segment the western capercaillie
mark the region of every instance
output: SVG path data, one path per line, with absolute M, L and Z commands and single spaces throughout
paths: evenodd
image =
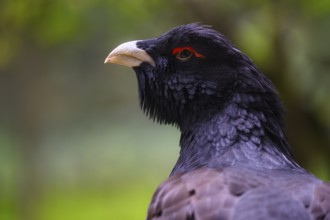
M 330 183 L 320 180 L 302 168 L 294 160 L 283 127 L 283 108 L 273 84 L 256 67 L 250 59 L 221 34 L 209 27 L 197 24 L 189 24 L 177 27 L 157 38 L 128 42 L 120 45 L 110 53 L 104 62 L 119 64 L 133 68 L 136 73 L 139 91 L 140 105 L 147 115 L 161 123 L 176 125 L 181 130 L 180 148 L 180 156 L 169 178 L 161 184 L 155 193 L 149 207 L 147 219 L 182 220 L 244 220 L 257 219 L 289 220 L 330 219 Z

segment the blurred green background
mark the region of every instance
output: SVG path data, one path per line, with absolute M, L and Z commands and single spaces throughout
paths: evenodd
M 259 0 L 243 1 L 221 0 L 217 1 L 175 0 L 58 0 L 54 1 L 40 0 L 1 0 L 0 6 L 0 220 L 69 220 L 144 219 L 149 201 L 157 185 L 168 176 L 178 156 L 179 131 L 172 127 L 160 126 L 147 119 L 139 109 L 136 80 L 132 70 L 119 66 L 103 64 L 104 59 L 115 46 L 125 41 L 155 37 L 177 25 L 199 21 L 211 25 L 229 37 L 239 48 L 250 56 L 261 70 L 274 81 L 287 108 L 287 132 L 297 160 L 306 168 L 322 178 L 330 180 L 330 0 L 263 1 Z

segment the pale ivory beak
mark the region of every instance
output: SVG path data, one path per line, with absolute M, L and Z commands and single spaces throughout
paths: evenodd
M 105 60 L 104 63 L 110 63 L 117 64 L 129 67 L 136 67 L 140 65 L 141 63 L 146 62 L 155 67 L 155 63 L 153 59 L 145 50 L 140 49 L 136 46 L 137 41 L 131 41 L 119 45 L 113 50 L 110 53 Z

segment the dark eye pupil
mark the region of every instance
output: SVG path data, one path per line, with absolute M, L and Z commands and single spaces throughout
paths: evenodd
M 187 58 L 191 56 L 192 52 L 188 50 L 183 50 L 180 54 L 180 58 Z

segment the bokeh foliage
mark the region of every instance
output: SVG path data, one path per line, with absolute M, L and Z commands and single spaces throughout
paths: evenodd
M 199 21 L 211 25 L 228 36 L 239 48 L 253 58 L 259 68 L 274 81 L 288 110 L 287 123 L 288 136 L 297 159 L 304 167 L 322 178 L 330 179 L 330 52 L 328 42 L 330 38 L 330 2 L 325 0 L 264 1 L 256 0 L 247 1 L 213 0 L 198 1 L 186 0 L 157 1 L 153 0 L 80 0 L 59 0 L 55 1 L 39 0 L 1 0 L 0 6 L 0 219 L 11 220 L 96 219 L 144 219 L 148 203 L 155 188 L 169 173 L 175 162 L 178 152 L 179 133 L 175 128 L 159 126 L 146 119 L 138 108 L 136 79 L 132 71 L 122 67 L 102 65 L 104 58 L 113 47 L 124 41 L 154 37 L 177 25 Z

